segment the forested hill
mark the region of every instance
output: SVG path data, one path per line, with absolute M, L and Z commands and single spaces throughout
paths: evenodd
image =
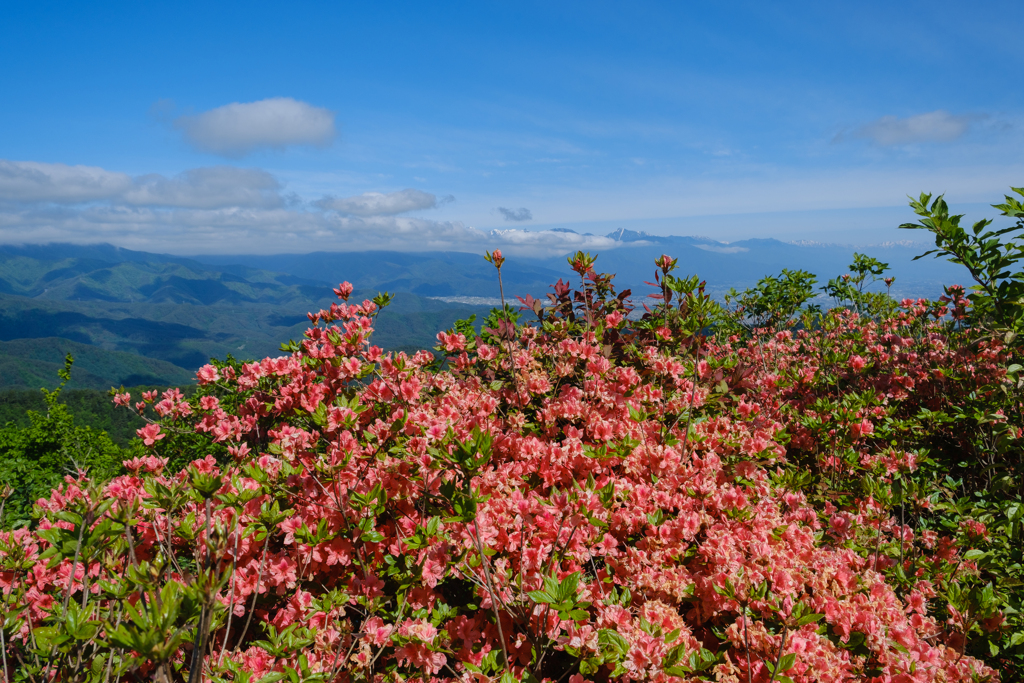
M 222 268 L 183 258 L 120 249 L 109 246 L 44 245 L 0 248 L 0 343 L 0 387 L 53 385 L 64 354 L 70 352 L 78 358 L 69 387 L 103 388 L 124 383 L 177 385 L 190 380 L 193 371 L 213 357 L 259 358 L 279 354 L 280 343 L 300 338 L 308 322 L 305 313 L 328 305 L 335 299 L 330 281 L 309 279 L 242 266 Z M 454 321 L 488 309 L 424 298 L 410 293 L 400 293 L 379 318 L 374 342 L 389 350 L 431 348 L 438 330 L 449 328 Z M 377 289 L 355 291 L 357 301 L 377 295 Z
M 68 353 L 76 359 L 69 387 L 73 389 L 89 389 L 105 391 L 113 386 L 155 385 L 160 386 L 190 384 L 194 379 L 191 372 L 170 362 L 144 357 L 134 353 L 112 350 L 57 337 L 45 337 L 34 339 L 18 339 L 11 341 L 0 341 L 0 386 L 31 388 L 36 394 L 41 386 L 53 390 L 60 382 L 58 372 L 63 366 Z
M 331 293 L 326 281 L 309 280 L 282 273 L 273 273 L 237 265 L 229 271 L 184 258 L 127 250 L 107 245 L 84 246 L 57 244 L 0 247 L 0 293 L 42 300 L 63 301 L 85 301 L 158 304 L 167 303 L 200 305 L 229 304 L 301 305 L 329 298 Z

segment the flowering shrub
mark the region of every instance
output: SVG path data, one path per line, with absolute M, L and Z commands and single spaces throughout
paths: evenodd
M 824 315 L 815 329 L 710 335 L 719 311 L 695 278 L 675 278 L 669 257 L 658 260 L 659 306 L 632 321 L 627 300 L 583 253 L 570 259 L 581 289 L 560 281 L 547 301 L 521 300 L 539 319 L 528 326 L 501 312 L 479 336 L 465 325 L 437 335 L 444 367 L 429 352 L 386 354 L 370 343 L 377 302 L 350 303 L 347 282 L 336 289 L 340 302 L 310 315 L 311 327 L 289 355 L 250 363 L 217 362 L 198 371 L 199 391 L 188 400 L 178 391 L 114 399 L 154 418 L 139 434 L 149 452 L 124 463 L 128 473 L 106 482 L 74 476 L 38 503 L 38 524 L 0 534 L 5 680 L 313 681 L 456 680 L 609 681 L 965 681 L 998 679 L 997 671 L 968 651 L 969 640 L 1004 631 L 1006 595 L 982 580 L 991 528 L 978 518 L 946 528 L 948 500 L 921 483 L 935 474 L 938 448 L 982 425 L 1007 440 L 1020 438 L 1007 419 L 945 418 L 1003 386 L 1006 352 L 996 339 L 960 343 L 934 304 L 911 301 L 880 322 L 840 309 Z

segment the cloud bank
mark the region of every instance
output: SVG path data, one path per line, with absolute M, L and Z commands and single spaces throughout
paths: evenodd
M 221 253 L 285 253 L 318 250 L 365 250 L 372 249 L 481 251 L 497 247 L 525 255 L 555 255 L 578 249 L 611 248 L 616 242 L 605 238 L 552 231 L 503 230 L 487 232 L 456 221 L 441 221 L 400 215 L 413 211 L 434 208 L 454 200 L 411 188 L 388 193 L 369 192 L 345 198 L 328 197 L 309 203 L 287 193 L 277 178 L 263 170 L 219 166 L 191 169 L 174 176 L 150 174 L 135 177 L 97 167 L 0 160 L 0 243 L 105 242 L 136 249 L 180 254 Z
M 0 200 L 27 202 L 79 203 L 112 198 L 131 188 L 133 180 L 126 174 L 107 171 L 97 167 L 0 160 Z
M 127 204 L 138 206 L 156 206 L 207 209 L 230 207 L 251 207 L 272 208 L 282 206 L 281 185 L 270 173 L 257 169 L 244 169 L 224 166 L 192 169 L 170 179 L 157 174 L 141 176 L 135 180 L 131 189 L 119 196 Z
M 281 186 L 273 176 L 265 171 L 222 166 L 192 169 L 170 178 L 157 174 L 149 174 L 133 178 L 126 174 L 108 171 L 103 168 L 34 162 L 0 160 L 0 202 L 25 205 L 38 204 L 82 204 L 107 200 L 114 205 L 210 209 L 230 207 L 276 207 L 282 205 Z
M 855 129 L 849 136 L 870 141 L 879 146 L 891 146 L 932 142 L 950 142 L 963 136 L 968 131 L 973 117 L 952 115 L 944 109 L 900 119 L 894 116 L 885 116 Z M 841 134 L 840 138 L 845 138 L 847 134 Z
M 432 209 L 455 200 L 450 195 L 439 200 L 435 195 L 418 190 L 409 188 L 391 193 L 368 192 L 355 196 L 341 199 L 327 196 L 315 203 L 318 207 L 325 210 L 332 210 L 343 214 L 355 216 L 386 216 L 400 214 L 418 210 Z
M 283 149 L 290 146 L 303 145 L 326 148 L 336 137 L 335 112 L 287 97 L 278 97 L 247 103 L 232 103 L 192 116 L 181 116 L 174 121 L 174 126 L 182 131 L 187 141 L 200 150 L 230 158 L 238 158 L 260 149 Z

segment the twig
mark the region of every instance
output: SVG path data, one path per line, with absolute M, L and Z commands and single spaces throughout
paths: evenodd
M 112 651 L 108 657 L 106 671 L 104 677 L 104 683 L 109 681 L 114 656 Z M 118 603 L 121 608 L 118 612 L 118 616 L 113 630 L 116 631 L 120 626 L 123 615 L 123 603 Z M 120 657 L 121 649 L 117 649 L 118 655 Z
M 786 639 L 788 632 L 788 627 L 784 624 L 783 629 L 784 627 L 781 643 L 771 677 L 767 683 L 773 683 L 778 673 L 785 646 Z
M 69 576 L 68 584 L 62 607 L 62 621 L 66 619 L 68 606 L 73 587 L 73 584 L 77 570 L 77 566 L 80 554 L 82 540 L 85 527 L 87 523 L 87 515 L 83 515 L 82 521 L 80 525 L 74 558 Z
M 687 412 L 687 423 L 684 431 L 683 442 L 680 450 L 680 454 L 685 456 L 685 453 L 688 442 L 689 430 L 692 424 L 693 414 L 693 408 L 698 379 L 700 354 L 702 344 L 699 339 L 694 362 L 693 380 Z
M 4 683 L 6 683 L 10 680 L 9 678 L 6 654 L 6 645 L 4 632 L 6 624 L 6 607 L 2 616 L 0 614 L 0 653 L 2 653 L 3 663 Z
M 752 667 L 750 655 L 750 646 L 749 635 L 747 625 L 747 618 L 746 614 L 747 610 L 747 606 L 743 604 L 743 609 L 742 613 L 743 621 L 745 648 L 747 664 L 747 679 L 748 683 L 752 683 Z
M 3 613 L 0 617 L 0 654 L 3 660 L 4 683 L 8 683 L 9 679 L 8 668 L 6 654 L 6 645 L 4 632 L 6 624 L 7 607 L 5 598 L 3 608 Z M 8 496 L 4 496 L 0 501 L 0 526 L 2 528 L 4 508 Z M 11 586 L 11 593 L 13 596 L 14 588 L 14 584 L 12 579 Z M 10 489 L 5 490 L 10 492 Z
M 473 520 L 475 541 L 484 571 L 488 591 L 490 595 L 494 614 L 507 670 L 511 672 L 511 663 L 509 659 L 508 653 L 498 608 L 498 604 L 494 589 L 491 581 L 487 558 L 484 553 L 479 533 L 479 528 L 475 516 Z
M 270 538 L 270 531 L 268 528 L 266 538 L 263 549 L 260 570 L 258 574 L 257 581 L 254 587 L 253 598 L 245 626 L 235 648 L 236 652 L 247 634 L 248 629 L 250 625 L 255 608 L 256 600 L 259 593 L 259 587 L 261 582 L 266 559 L 266 553 Z
M 239 539 L 241 535 L 242 531 L 236 518 L 235 541 L 232 559 L 232 576 L 230 594 L 228 605 L 228 614 L 222 646 L 217 665 L 220 669 L 226 649 L 229 637 L 234 608 L 234 601 L 236 578 L 236 570 Z
M 83 515 L 79 530 L 75 553 L 68 581 L 68 584 L 62 607 L 62 615 L 61 620 L 65 622 L 67 615 L 67 611 L 77 570 L 77 566 L 80 554 L 83 535 L 85 526 L 91 522 L 91 514 L 88 512 Z M 48 678 L 50 671 L 54 664 L 55 658 L 53 657 L 56 646 L 54 643 L 51 647 L 45 672 L 43 676 L 44 680 Z
M 504 298 L 500 264 L 497 267 L 499 290 L 501 304 L 507 327 L 506 330 L 508 334 L 507 345 L 507 351 L 509 356 L 510 370 L 512 376 L 513 386 L 515 390 L 517 402 L 520 396 L 520 391 L 516 371 L 516 367 L 512 344 L 512 335 L 514 331 L 514 327 L 507 310 Z
M 202 675 L 204 652 L 207 646 L 208 631 L 212 615 L 212 602 L 215 598 L 208 593 L 205 597 L 205 603 L 202 607 L 194 638 L 194 645 L 189 677 L 189 683 L 199 683 Z M 203 571 L 207 574 L 206 581 L 210 580 L 212 553 L 210 538 L 211 510 L 212 505 L 209 497 L 205 499 L 205 518 L 204 541 L 206 551 L 203 563 Z M 208 583 L 205 591 L 210 591 Z

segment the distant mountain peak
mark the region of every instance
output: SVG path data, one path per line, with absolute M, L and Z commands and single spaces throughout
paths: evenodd
M 625 242 L 644 241 L 658 241 L 657 236 L 651 234 L 643 231 L 635 231 L 624 228 L 620 228 L 608 234 L 605 237 L 619 241 Z
M 672 245 L 693 245 L 698 246 L 702 244 L 709 245 L 714 249 L 727 246 L 727 244 L 707 237 L 699 237 L 680 235 L 656 235 L 643 231 L 635 231 L 624 228 L 620 228 L 608 234 L 605 237 L 624 243 L 646 242 L 651 244 Z
M 489 230 L 488 234 L 491 237 L 502 237 L 506 235 L 517 233 L 526 232 L 516 228 L 497 228 Z

